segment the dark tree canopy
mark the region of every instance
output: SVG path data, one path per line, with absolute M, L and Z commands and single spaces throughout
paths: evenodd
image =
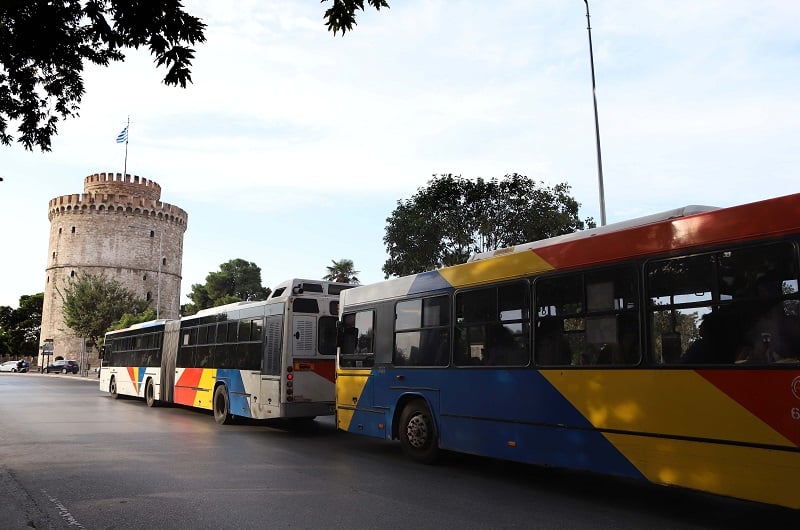
M 16 310 L 7 306 L 0 306 L 0 355 L 11 355 L 18 358 L 25 356 L 32 357 L 36 355 L 38 351 L 44 296 L 42 292 L 34 295 L 24 295 L 20 297 L 19 306 Z
M 125 313 L 120 317 L 118 321 L 113 324 L 109 327 L 109 331 L 124 329 L 136 324 L 152 321 L 158 319 L 154 309 L 149 308 L 139 314 Z
M 262 286 L 261 279 L 261 269 L 254 263 L 241 259 L 234 259 L 220 265 L 220 271 L 208 273 L 205 284 L 193 284 L 191 293 L 187 296 L 192 300 L 192 304 L 185 305 L 182 311 L 186 314 L 193 314 L 200 310 L 241 301 L 267 300 L 271 290 Z
M 343 36 L 346 31 L 350 31 L 356 23 L 355 20 L 357 10 L 364 11 L 364 0 L 332 0 L 332 6 L 325 11 L 324 17 L 329 30 L 335 34 L 340 30 Z M 367 0 L 367 4 L 372 6 L 377 10 L 384 8 L 389 8 L 387 0 Z M 322 0 L 323 3 L 329 0 Z
M 77 116 L 84 91 L 83 72 L 85 61 L 106 67 L 111 61 L 124 61 L 123 49 L 147 46 L 158 65 L 168 68 L 163 83 L 185 87 L 191 80 L 190 68 L 195 50 L 188 46 L 204 41 L 205 23 L 185 12 L 179 0 L 144 1 L 104 0 L 59 0 L 47 2 L 38 0 L 4 0 L 0 5 L 0 100 L 0 142 L 8 146 L 15 139 L 9 132 L 9 121 L 14 121 L 20 134 L 17 140 L 28 150 L 38 147 L 43 151 L 50 151 L 52 136 L 57 133 L 58 120 Z
M 101 339 L 114 323 L 127 313 L 135 315 L 140 314 L 147 310 L 149 304 L 146 300 L 140 299 L 135 294 L 113 279 L 109 279 L 102 275 L 95 275 L 82 272 L 75 278 L 70 278 L 67 285 L 61 293 L 63 301 L 62 313 L 64 318 L 64 322 L 74 333 L 78 337 L 88 338 L 96 344 Z
M 407 275 L 465 262 L 471 254 L 506 247 L 572 232 L 595 226 L 590 218 L 582 222 L 578 216 L 579 203 L 569 195 L 570 187 L 564 183 L 549 187 L 538 184 L 527 177 L 514 173 L 499 180 L 495 178 L 470 180 L 450 174 L 434 176 L 425 188 L 420 188 L 411 199 L 398 201 L 396 208 L 388 219 L 384 241 L 389 257 L 382 268 L 386 277 Z
M 83 69 L 87 62 L 104 66 L 116 61 L 125 61 L 123 50 L 147 46 L 157 65 L 167 67 L 164 84 L 185 87 L 191 80 L 191 67 L 195 52 L 192 46 L 205 41 L 205 23 L 185 11 L 180 0 L 3 0 L 0 4 L 0 144 L 9 145 L 16 140 L 28 150 L 39 149 L 49 151 L 60 120 L 77 117 L 84 92 Z M 324 12 L 324 19 L 329 31 L 345 33 L 353 28 L 357 10 L 364 10 L 364 0 L 332 0 L 332 5 Z M 384 0 L 366 0 L 377 10 L 389 4 Z M 20 133 L 16 139 L 11 133 L 14 128 Z

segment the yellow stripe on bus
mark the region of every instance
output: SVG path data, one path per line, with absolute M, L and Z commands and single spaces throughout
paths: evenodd
M 800 474 L 800 457 L 794 452 L 758 449 L 742 446 L 704 443 L 673 439 L 653 438 L 616 434 L 605 434 L 606 438 L 651 482 L 679 486 L 768 503 L 784 505 L 795 509 L 800 508 L 800 495 L 797 490 L 797 478 Z
M 487 283 L 505 279 L 515 278 L 529 274 L 552 270 L 552 266 L 532 251 L 524 251 L 495 258 L 476 261 L 437 270 L 443 278 L 452 286 L 457 288 L 471 285 Z
M 336 390 L 336 415 L 337 427 L 342 430 L 348 430 L 357 406 L 366 385 L 369 379 L 369 375 L 363 370 L 355 371 L 340 370 L 337 375 Z
M 198 383 L 193 406 L 196 407 L 212 411 L 213 391 L 216 379 L 216 369 L 203 369 L 202 374 Z
M 596 428 L 713 439 L 794 447 L 790 441 L 705 379 L 693 370 L 541 370 L 542 375 Z

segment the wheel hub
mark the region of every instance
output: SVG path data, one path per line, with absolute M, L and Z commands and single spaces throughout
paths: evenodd
M 409 443 L 416 448 L 421 448 L 425 446 L 428 436 L 428 426 L 424 419 L 421 415 L 417 415 L 409 420 L 407 428 L 407 435 Z

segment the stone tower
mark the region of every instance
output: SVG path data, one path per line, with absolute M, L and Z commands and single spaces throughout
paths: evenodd
M 63 323 L 61 294 L 69 279 L 83 272 L 115 280 L 142 298 L 150 301 L 159 318 L 179 318 L 183 239 L 187 224 L 187 213 L 179 207 L 160 201 L 161 188 L 156 182 L 127 174 L 98 173 L 84 179 L 84 193 L 60 196 L 49 201 L 50 232 L 39 352 L 53 351 L 53 356 L 40 356 L 40 365 L 59 356 L 84 362 L 82 369 L 99 366 L 96 348 L 82 353 L 82 340 Z

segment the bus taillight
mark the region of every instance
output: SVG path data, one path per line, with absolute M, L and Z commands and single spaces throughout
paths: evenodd
M 293 370 L 291 366 L 287 367 L 286 382 L 286 401 L 293 401 L 293 375 L 292 370 Z

